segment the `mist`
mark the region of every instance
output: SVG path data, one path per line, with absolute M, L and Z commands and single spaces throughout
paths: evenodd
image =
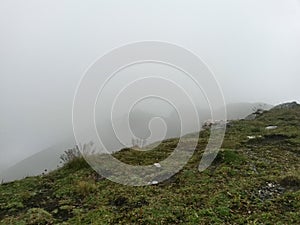
M 90 1 L 58 0 L 46 1 L 30 0 L 26 1 L 16 0 L 2 0 L 0 10 L 0 99 L 1 103 L 0 120 L 0 172 L 23 159 L 63 141 L 73 136 L 72 119 L 72 106 L 77 87 L 85 71 L 96 59 L 115 48 L 133 42 L 147 40 L 157 40 L 176 44 L 191 51 L 202 59 L 212 70 L 223 92 L 226 104 L 243 102 L 276 104 L 294 100 L 299 101 L 300 63 L 300 6 L 299 1 L 289 0 L 241 1 L 237 0 L 221 1 L 178 1 L 170 0 L 161 2 L 145 1 Z M 146 112 L 141 121 L 149 120 L 154 116 L 169 117 L 173 111 L 166 105 L 161 107 L 149 102 L 136 108 Z M 132 125 L 135 133 L 149 138 L 150 132 L 143 126 Z M 194 98 L 199 98 L 197 108 L 207 108 L 203 95 L 194 91 Z M 110 87 L 110 91 L 117 91 L 118 85 Z M 162 127 L 160 122 L 154 130 L 160 131 Z M 174 131 L 168 136 L 178 136 Z M 101 129 L 106 130 L 105 125 L 101 124 Z M 122 118 L 121 112 L 117 117 Z M 187 83 L 180 81 L 182 85 Z

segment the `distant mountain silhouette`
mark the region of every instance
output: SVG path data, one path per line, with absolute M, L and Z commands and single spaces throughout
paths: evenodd
M 39 152 L 19 162 L 13 166 L 5 170 L 0 173 L 0 180 L 6 181 L 10 181 L 18 179 L 21 179 L 25 177 L 30 176 L 41 174 L 44 172 L 48 172 L 56 168 L 61 165 L 60 160 L 60 156 L 66 149 L 74 147 L 75 143 L 76 143 L 74 138 L 69 138 L 65 140 L 65 141 L 50 147 Z

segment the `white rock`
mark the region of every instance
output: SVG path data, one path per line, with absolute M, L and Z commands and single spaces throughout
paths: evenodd
M 161 164 L 159 163 L 154 163 L 153 165 L 157 167 L 157 168 L 161 168 Z
M 248 139 L 255 139 L 257 137 L 255 136 L 247 136 Z
M 158 181 L 153 181 L 150 183 L 154 185 L 158 184 Z
M 268 126 L 264 129 L 270 130 L 277 129 L 277 126 Z
M 248 139 L 252 139 L 261 138 L 263 136 L 259 135 L 257 136 L 247 136 Z

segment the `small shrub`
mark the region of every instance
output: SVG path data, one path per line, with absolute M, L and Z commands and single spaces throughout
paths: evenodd
M 256 128 L 252 128 L 251 131 L 251 132 L 256 133 L 260 132 L 262 130 L 258 127 L 254 127 Z
M 89 165 L 83 157 L 78 158 L 74 159 L 66 164 L 65 165 L 66 168 L 74 170 L 79 170 L 84 168 L 88 168 L 90 167 Z
M 91 193 L 95 192 L 97 189 L 97 188 L 96 184 L 90 181 L 91 182 L 85 181 L 79 181 L 77 184 L 76 188 L 76 192 L 80 195 L 82 196 L 86 196 Z
M 63 153 L 60 157 L 62 163 L 64 163 L 64 164 L 74 160 L 78 158 L 81 158 L 82 156 L 80 151 L 79 150 L 78 146 L 76 145 L 74 148 L 66 150 L 65 152 L 64 150 L 64 155 Z
M 39 225 L 46 224 L 53 224 L 54 222 L 52 215 L 43 209 L 39 208 L 31 208 L 33 209 L 29 209 L 25 215 L 25 218 L 26 224 L 41 224 Z
M 88 164 L 81 154 L 77 145 L 73 149 L 69 149 L 65 151 L 63 155 L 60 156 L 60 158 L 65 166 L 66 168 L 78 170 L 84 168 L 88 168 L 89 166 Z
M 225 149 L 221 151 L 220 151 L 216 157 L 214 161 L 214 164 L 218 164 L 223 163 L 231 165 L 240 165 L 245 162 L 245 158 L 241 155 L 237 153 L 238 152 L 231 150 Z
M 224 153 L 224 162 L 228 164 L 242 164 L 240 163 L 244 162 L 244 158 L 236 152 L 231 150 L 225 150 Z

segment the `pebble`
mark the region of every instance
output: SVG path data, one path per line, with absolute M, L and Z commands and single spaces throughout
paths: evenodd
M 266 182 L 266 186 L 261 187 L 258 191 L 258 194 L 261 199 L 265 199 L 273 197 L 275 195 L 279 195 L 283 193 L 285 189 L 278 184 L 277 184 L 270 182 Z
M 157 168 L 161 168 L 161 164 L 159 163 L 154 163 L 153 165 L 157 167 Z
M 264 129 L 270 130 L 277 129 L 277 126 L 268 126 Z

